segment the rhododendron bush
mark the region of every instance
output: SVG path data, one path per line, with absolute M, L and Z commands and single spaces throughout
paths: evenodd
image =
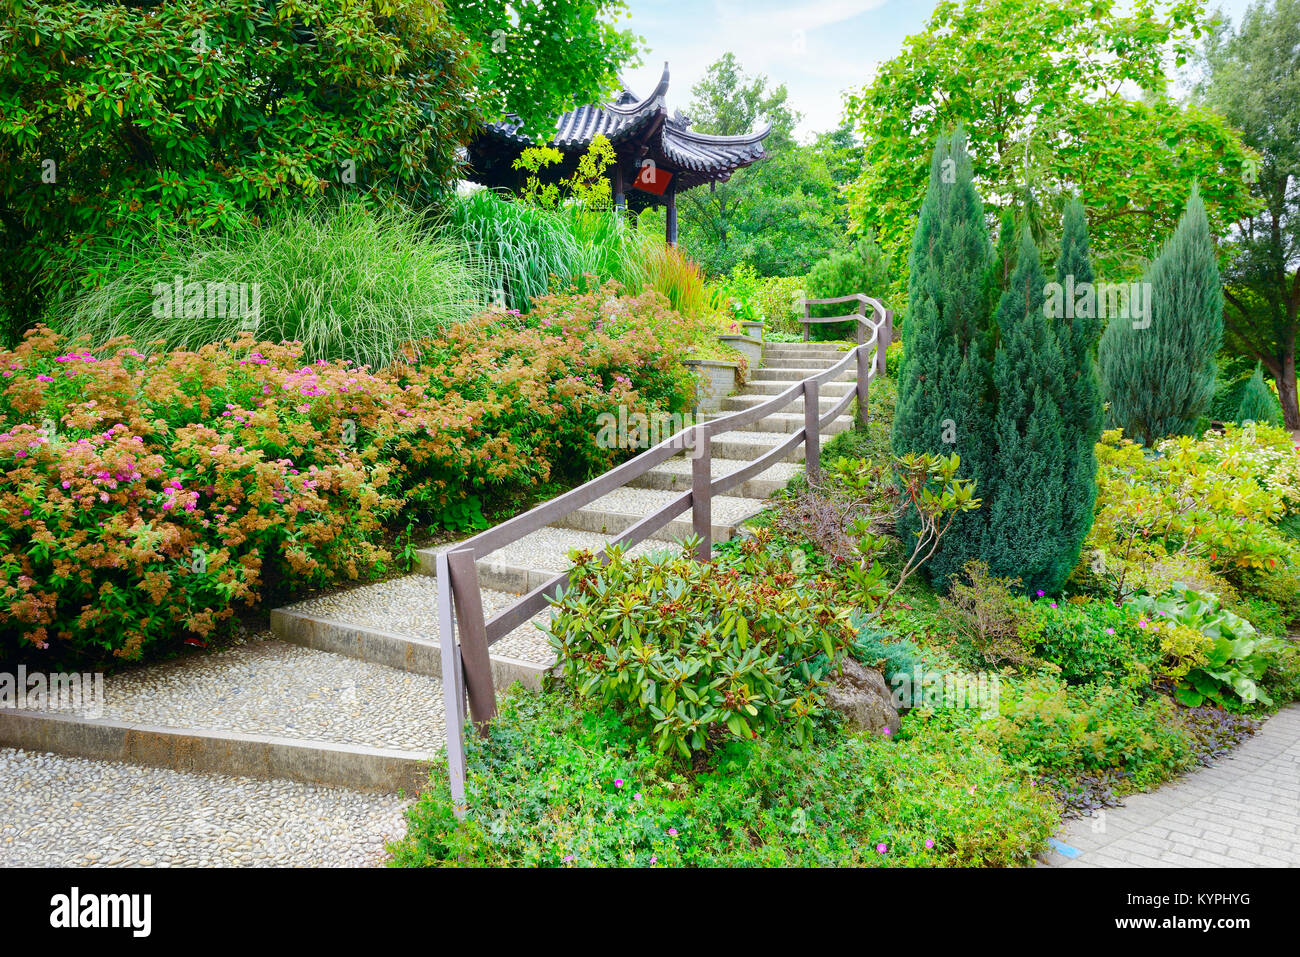
M 214 635 L 241 605 L 254 606 L 266 590 L 362 577 L 391 559 L 381 544 L 386 521 L 430 514 L 475 494 L 510 498 L 551 479 L 554 462 L 574 478 L 606 468 L 625 453 L 596 444 L 595 416 L 623 404 L 635 409 L 680 411 L 690 399 L 692 382 L 681 369 L 671 312 L 656 293 L 630 299 L 605 289 L 544 298 L 529 317 L 491 312 L 406 349 L 405 358 L 376 373 L 342 362 L 304 364 L 298 346 L 254 341 L 251 335 L 192 351 L 147 354 L 127 339 L 93 350 L 42 327 L 30 333 L 16 349 L 0 351 L 0 656 L 67 665 L 169 650 Z

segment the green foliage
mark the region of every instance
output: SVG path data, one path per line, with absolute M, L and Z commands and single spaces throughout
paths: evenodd
M 991 252 L 981 204 L 972 182 L 972 167 L 962 131 L 938 140 L 930 166 L 930 183 L 914 235 L 909 267 L 907 345 L 899 381 L 898 402 L 891 436 L 894 453 L 957 451 L 963 463 L 962 477 L 975 479 L 990 474 L 988 464 L 994 441 L 989 411 L 983 407 L 991 379 L 986 288 Z M 980 512 L 960 517 L 947 541 L 935 554 L 928 573 L 933 581 L 945 582 L 970 558 L 971 542 L 985 520 Z M 917 519 L 905 513 L 898 528 L 904 540 L 916 531 Z
M 1210 640 L 1204 652 L 1204 663 L 1190 670 L 1176 691 L 1177 700 L 1190 707 L 1196 707 L 1208 700 L 1222 707 L 1261 703 L 1269 706 L 1273 700 L 1260 686 L 1260 680 L 1283 647 L 1276 639 L 1260 636 L 1252 624 L 1222 607 L 1216 595 L 1187 589 L 1178 589 L 1157 597 L 1139 596 L 1129 603 L 1150 616 L 1174 622 L 1197 631 Z
M 1061 404 L 1064 450 L 1062 481 L 1062 520 L 1060 538 L 1062 553 L 1077 556 L 1093 525 L 1097 495 L 1095 446 L 1101 435 L 1103 414 L 1100 377 L 1095 358 L 1095 347 L 1101 331 L 1100 320 L 1093 315 L 1079 315 L 1080 310 L 1068 310 L 1066 315 L 1057 318 L 1056 331 L 1064 362 L 1064 380 Z M 1081 201 L 1073 200 L 1066 205 L 1060 251 L 1056 265 L 1056 282 L 1063 287 L 1072 280 L 1074 289 L 1095 279 L 1091 263 L 1086 215 Z
M 0 167 L 0 245 L 5 261 L 3 298 L 13 323 L 30 324 L 65 293 L 104 277 L 80 272 L 82 259 L 172 224 L 202 230 L 239 229 L 246 214 L 258 214 L 272 201 L 313 197 L 349 185 L 420 205 L 452 182 L 457 166 L 456 150 L 478 121 L 473 62 L 441 3 L 398 0 L 381 4 L 328 0 L 308 5 L 267 4 L 253 0 L 172 0 L 144 5 L 58 0 L 17 6 L 0 28 Z M 0 340 L 17 338 L 13 325 Z
M 1243 384 L 1233 420 L 1239 424 L 1250 423 L 1262 423 L 1279 427 L 1283 425 L 1283 414 L 1277 396 L 1269 389 L 1264 380 L 1261 367 L 1257 365 L 1253 373 Z
M 1225 345 L 1236 353 L 1262 361 L 1279 388 L 1288 428 L 1300 428 L 1300 412 L 1297 408 L 1295 348 L 1300 302 L 1300 195 L 1292 186 L 1300 179 L 1300 88 L 1300 50 L 1294 40 L 1300 33 L 1300 1 L 1274 0 L 1250 5 L 1234 33 L 1227 18 L 1217 19 L 1206 38 L 1203 79 L 1198 91 L 1202 101 L 1238 129 L 1251 152 L 1244 159 L 1240 175 L 1260 202 L 1236 218 L 1240 228 L 1225 234 L 1223 248 L 1229 256 L 1225 274 Z
M 602 101 L 617 91 L 619 70 L 637 60 L 639 40 L 630 30 L 617 28 L 618 20 L 629 12 L 623 0 L 551 0 L 526 4 L 512 4 L 505 0 L 446 0 L 447 14 L 467 39 L 476 74 L 475 87 L 489 119 L 518 118 L 523 133 L 544 141 L 553 133 L 555 117 L 580 105 Z
M 866 736 L 834 735 L 807 749 L 791 749 L 776 740 L 731 741 L 717 752 L 710 768 L 699 774 L 669 774 L 651 748 L 612 710 L 587 712 L 560 694 L 536 695 L 517 692 L 506 697 L 485 738 L 468 736 L 467 816 L 459 822 L 453 813 L 444 767 L 435 767 L 429 785 L 408 814 L 408 834 L 390 847 L 395 866 L 701 866 L 1013 866 L 1026 864 L 1056 827 L 1057 815 L 1048 798 L 1014 775 L 996 753 L 965 730 L 907 715 L 897 742 Z
M 990 219 L 1019 201 L 1031 184 L 1041 206 L 1042 232 L 1035 231 L 1036 242 L 1057 231 L 1064 206 L 1078 193 L 1085 193 L 1094 227 L 1093 254 L 1102 275 L 1127 276 L 1138 269 L 1181 212 L 1177 201 L 1194 181 L 1200 181 L 1218 233 L 1256 204 L 1240 171 L 1249 153 L 1231 124 L 1210 110 L 1172 98 L 1165 67 L 1186 63 L 1204 20 L 1198 2 L 1132 6 L 1115 0 L 1079 4 L 1054 0 L 955 0 L 938 4 L 924 30 L 905 39 L 899 54 L 881 65 L 868 86 L 847 96 L 846 114 L 867 145 L 863 171 L 849 198 L 855 229 L 873 229 L 888 253 L 898 256 L 911 240 L 926 188 L 924 161 L 937 135 L 958 125 L 969 131 L 977 188 L 993 207 Z M 1288 89 L 1263 83 L 1250 89 Z
M 981 726 L 979 736 L 1013 762 L 1025 764 L 1036 772 L 1072 776 L 1096 771 L 1119 770 L 1125 772 L 1131 785 L 1140 789 L 1155 785 L 1190 767 L 1194 761 L 1191 738 L 1176 717 L 1172 702 L 1162 696 L 1149 696 L 1130 688 L 1118 688 L 1103 684 L 1068 686 L 1048 673 L 1022 682 L 1003 681 L 999 698 L 999 717 Z
M 1021 634 L 1031 613 L 1026 600 L 1012 594 L 1011 587 L 1021 585 L 1018 580 L 992 576 L 985 562 L 973 560 L 964 565 L 961 575 L 953 578 L 947 594 L 939 598 L 939 615 L 955 638 L 954 652 L 965 662 L 976 668 L 996 667 L 1005 665 L 1022 666 L 1030 661 L 1030 650 Z
M 1223 327 L 1223 294 L 1205 207 L 1195 187 L 1174 235 L 1166 242 L 1143 279 L 1150 287 L 1150 315 L 1139 319 L 1125 315 L 1112 317 L 1099 343 L 1099 363 L 1110 424 L 1151 446 L 1168 435 L 1189 434 L 1200 417 L 1208 411 L 1215 384 L 1215 356 L 1221 343 Z
M 1028 605 L 1029 613 L 1021 631 L 1022 638 L 1038 658 L 1053 663 L 1059 668 L 1062 679 L 1071 684 L 1098 682 L 1114 686 L 1147 684 L 1161 657 L 1158 634 L 1146 619 L 1140 617 L 1129 607 L 1116 607 L 1112 602 L 1094 601 L 1059 603 L 1041 599 Z
M 1037 247 L 1026 229 L 1010 284 L 1002 297 L 995 319 L 1001 337 L 992 368 L 997 411 L 991 427 L 997 445 L 985 475 L 976 474 L 982 489 L 988 489 L 987 525 L 975 541 L 963 543 L 987 562 L 994 575 L 1016 576 L 1027 590 L 1058 592 L 1075 565 L 1082 542 L 1075 515 L 1066 516 L 1065 498 L 1067 473 L 1082 480 L 1078 459 L 1084 444 L 1075 431 L 1079 423 L 1065 420 L 1065 372 L 1062 346 L 1044 311 L 1044 280 Z
M 588 554 L 577 554 L 568 590 L 556 600 L 549 631 L 562 672 L 579 696 L 619 707 L 629 722 L 661 753 L 688 758 L 705 748 L 718 733 L 746 739 L 781 729 L 806 746 L 823 703 L 822 680 L 829 666 L 843 654 L 853 636 L 845 612 L 835 610 L 821 587 L 797 583 L 784 556 L 771 555 L 760 541 L 753 541 L 729 561 L 695 562 L 688 551 L 631 559 L 614 549 L 603 567 Z
M 867 237 L 848 249 L 834 253 L 818 261 L 809 273 L 806 282 L 807 296 L 812 299 L 840 297 L 860 293 L 879 299 L 887 298 L 887 291 L 890 287 L 892 266 L 872 237 Z M 813 341 L 856 339 L 855 322 L 847 321 L 842 323 L 817 324 L 811 327 Z M 851 312 L 856 304 L 850 303 L 810 307 L 812 317 L 830 317 Z
M 262 224 L 248 220 L 225 232 L 162 233 L 100 257 L 91 268 L 108 278 L 69 302 L 57 326 L 72 333 L 87 335 L 96 346 L 123 334 L 141 343 L 159 342 L 163 348 L 189 350 L 236 337 L 243 330 L 272 342 L 301 341 L 306 359 L 347 359 L 376 369 L 390 363 L 404 343 L 428 336 L 453 323 L 466 320 L 488 300 L 483 274 L 467 262 L 466 248 L 452 239 L 429 236 L 416 217 L 399 209 L 375 210 L 355 201 L 281 210 Z
M 887 684 L 892 684 L 896 675 L 912 676 L 925 659 L 919 648 L 909 640 L 895 638 L 871 619 L 859 616 L 853 622 L 857 635 L 848 652 L 860 663 L 880 670 Z

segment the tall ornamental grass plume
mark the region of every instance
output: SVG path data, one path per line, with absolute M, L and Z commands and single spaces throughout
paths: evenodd
M 353 201 L 274 211 L 263 224 L 249 218 L 227 234 L 163 233 L 153 243 L 124 246 L 94 268 L 107 279 L 75 298 L 62 313 L 58 326 L 72 335 L 88 335 L 97 346 L 120 336 L 179 350 L 192 350 L 249 332 L 265 342 L 301 342 L 306 359 L 345 359 L 377 369 L 392 361 L 402 344 L 426 337 L 474 315 L 488 299 L 489 282 L 464 243 L 428 232 L 415 215 L 401 208 L 379 209 Z
M 906 344 L 891 440 L 894 454 L 959 454 L 962 461 L 960 477 L 977 481 L 990 473 L 992 448 L 991 365 L 987 280 L 991 269 L 992 251 L 964 133 L 960 130 L 939 138 L 933 153 L 928 186 L 910 252 Z M 945 583 L 977 552 L 984 522 L 979 512 L 960 515 L 930 561 L 930 574 L 936 583 Z M 917 516 L 909 511 L 899 520 L 899 532 L 905 542 L 917 531 Z M 980 482 L 975 495 L 985 492 Z
M 1064 389 L 1060 408 L 1066 444 L 1064 461 L 1062 534 L 1077 555 L 1092 526 L 1097 495 L 1095 446 L 1100 438 L 1103 422 L 1100 378 L 1095 357 L 1095 348 L 1101 329 L 1095 309 L 1070 310 L 1056 320 L 1056 335 L 1064 360 Z M 1065 208 L 1061 246 L 1056 267 L 1056 281 L 1063 290 L 1072 277 L 1074 288 L 1095 282 L 1091 263 L 1086 215 L 1082 202 L 1075 198 Z
M 1199 417 L 1208 411 L 1215 388 L 1215 356 L 1221 344 L 1223 328 L 1223 293 L 1204 204 L 1195 186 L 1177 228 L 1148 270 L 1143 280 L 1150 284 L 1150 316 L 1137 318 L 1127 315 L 1112 317 L 1099 344 L 1099 363 L 1105 396 L 1109 403 L 1109 424 L 1150 447 L 1164 436 L 1191 434 Z

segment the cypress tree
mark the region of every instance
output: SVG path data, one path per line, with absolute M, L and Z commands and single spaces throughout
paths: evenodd
M 1072 308 L 1056 319 L 1056 331 L 1064 362 L 1064 389 L 1061 410 L 1066 446 L 1063 483 L 1064 501 L 1062 536 L 1076 558 L 1092 526 L 1097 492 L 1095 447 L 1102 429 L 1102 409 L 1099 374 L 1093 354 L 1100 332 L 1100 321 L 1094 304 L 1085 299 L 1081 308 Z M 1064 216 L 1062 241 L 1056 267 L 1056 281 L 1062 289 L 1079 287 L 1095 282 L 1090 259 L 1086 216 L 1082 202 L 1076 199 L 1067 204 Z
M 1076 451 L 1074 436 L 1068 432 L 1062 413 L 1065 388 L 1065 357 L 1045 310 L 1045 279 L 1037 246 L 1027 226 L 1022 232 L 1016 267 L 994 317 L 1001 337 L 993 364 L 993 383 L 998 398 L 994 430 L 996 445 L 985 505 L 987 524 L 983 554 L 993 575 L 1020 578 L 1025 589 L 1055 591 L 1063 584 L 1078 556 L 1078 545 L 1065 532 L 1066 464 Z
M 1241 398 L 1233 420 L 1238 423 L 1252 422 L 1279 426 L 1283 424 L 1282 412 L 1279 400 L 1264 381 L 1261 366 L 1257 363 L 1254 373 L 1245 383 L 1241 391 Z
M 939 139 L 933 152 L 928 189 L 918 219 L 909 260 L 907 346 L 900 375 L 898 400 L 891 438 L 894 454 L 923 453 L 960 454 L 962 461 L 961 477 L 976 480 L 976 495 L 982 495 L 992 455 L 988 281 L 992 254 L 982 203 L 974 187 L 972 165 L 965 147 L 965 133 L 961 129 Z M 983 522 L 980 511 L 960 515 L 928 566 L 932 579 L 942 584 L 978 551 Z M 906 513 L 899 521 L 900 535 L 906 543 L 915 529 L 915 515 Z
M 1099 344 L 1099 362 L 1104 394 L 1110 403 L 1108 421 L 1149 446 L 1166 435 L 1191 433 L 1199 417 L 1208 410 L 1215 387 L 1215 356 L 1222 338 L 1223 295 L 1205 207 L 1195 186 L 1178 226 L 1144 276 L 1150 290 L 1150 316 L 1140 321 L 1131 316 L 1111 317 Z

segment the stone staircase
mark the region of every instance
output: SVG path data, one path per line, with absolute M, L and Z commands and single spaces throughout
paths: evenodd
M 325 651 L 356 656 L 440 678 L 435 571 L 437 548 L 420 551 L 415 574 L 300 603 L 273 611 L 272 628 L 281 640 Z M 568 568 L 571 550 L 599 551 L 614 538 L 691 487 L 691 461 L 683 451 L 627 485 L 477 561 L 477 571 L 487 616 Z M 785 390 L 794 383 L 834 364 L 845 353 L 835 344 L 766 344 L 762 364 L 739 394 L 725 398 L 719 416 L 748 408 Z M 730 473 L 761 456 L 804 425 L 802 397 L 783 410 L 713 440 L 711 466 L 714 477 Z M 800 471 L 805 448 L 801 443 L 787 458 L 712 501 L 713 541 L 733 538 L 742 524 L 766 507 L 766 499 Z M 491 646 L 494 681 L 499 689 L 516 680 L 535 689 L 554 661 L 547 639 L 533 620 Z M 693 534 L 689 509 L 642 543 L 629 549 L 629 554 L 642 555 L 666 548 Z M 819 401 L 825 411 L 855 386 L 849 369 L 837 380 L 823 385 Z M 851 416 L 844 413 L 822 430 L 825 437 L 851 427 Z
M 421 551 L 416 573 L 308 599 L 271 612 L 271 633 L 220 652 L 138 669 L 107 679 L 103 714 L 11 712 L 0 719 L 0 745 L 191 771 L 273 778 L 377 791 L 414 787 L 426 777 L 427 764 L 445 741 L 434 549 Z M 691 487 L 691 463 L 683 451 L 626 486 L 478 561 L 485 614 L 490 616 L 567 567 L 571 549 L 599 550 L 618 534 Z M 747 387 L 723 401 L 721 415 L 751 407 L 839 360 L 844 352 L 830 344 L 769 344 Z M 804 424 L 801 398 L 786 409 L 712 441 L 712 469 L 715 477 L 734 471 L 786 439 Z M 725 541 L 765 506 L 765 500 L 801 470 L 802 443 L 788 457 L 712 502 L 714 541 Z M 545 634 L 536 626 L 546 612 L 491 646 L 494 685 L 501 690 L 515 681 L 536 689 L 554 660 Z M 669 546 L 693 532 L 689 510 L 630 552 L 643 555 Z M 853 388 L 851 369 L 838 380 L 821 386 L 823 411 Z M 847 413 L 828 424 L 825 436 L 851 427 Z

